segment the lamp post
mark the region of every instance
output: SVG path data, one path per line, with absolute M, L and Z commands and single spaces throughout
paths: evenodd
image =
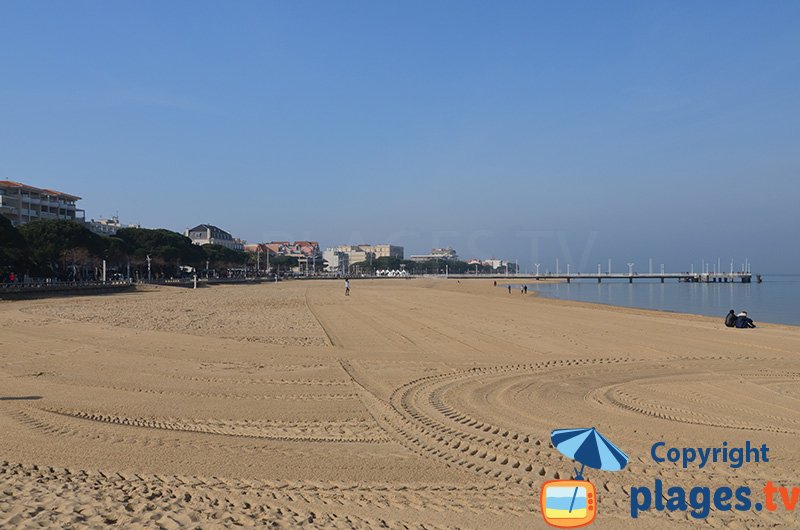
M 633 266 L 636 264 L 634 263 L 629 262 L 627 264 L 629 268 L 629 276 L 632 276 L 633 274 Z
M 146 258 L 148 270 L 148 282 L 151 281 L 151 259 L 150 255 L 147 255 Z

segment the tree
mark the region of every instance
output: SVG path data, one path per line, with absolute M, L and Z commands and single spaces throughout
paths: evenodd
M 201 247 L 194 245 L 189 238 L 175 232 L 163 229 L 124 228 L 117 231 L 116 238 L 122 241 L 127 252 L 132 262 L 139 266 L 144 264 L 149 255 L 157 271 L 170 275 L 176 272 L 181 264 L 186 265 L 198 265 L 205 262 L 206 256 Z
M 30 257 L 35 274 L 52 275 L 64 278 L 69 276 L 73 277 L 80 271 L 85 271 L 89 265 L 93 265 L 94 260 L 102 258 L 107 247 L 103 238 L 92 232 L 76 221 L 48 220 L 39 220 L 25 224 L 19 228 L 19 232 L 25 240 L 30 251 Z
M 29 250 L 25 240 L 9 219 L 0 214 L 0 274 L 26 269 L 29 264 L 28 260 Z
M 204 254 L 206 259 L 212 266 L 219 267 L 242 267 L 248 260 L 248 255 L 243 251 L 239 251 L 228 248 L 221 245 L 213 244 L 207 244 L 200 247 Z
M 270 258 L 270 263 L 271 267 L 275 267 L 279 274 L 281 270 L 285 271 L 290 269 L 299 265 L 299 261 L 297 257 L 293 256 L 282 255 L 278 255 Z

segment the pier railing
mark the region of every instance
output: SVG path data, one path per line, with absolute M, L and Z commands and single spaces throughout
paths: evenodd
M 134 284 L 129 280 L 91 281 L 56 281 L 40 280 L 32 281 L 28 280 L 23 282 L 5 283 L 0 283 L 0 299 L 19 299 L 78 294 L 86 294 L 120 292 L 132 288 Z

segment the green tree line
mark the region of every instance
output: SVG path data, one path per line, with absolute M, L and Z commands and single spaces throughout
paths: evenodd
M 214 269 L 242 268 L 249 263 L 250 257 L 247 253 L 216 245 L 195 246 L 188 237 L 165 229 L 121 228 L 112 238 L 96 235 L 79 222 L 47 220 L 34 221 L 15 228 L 9 220 L 0 214 L 0 276 L 7 278 L 12 271 L 18 278 L 24 276 L 57 278 L 63 280 L 85 280 L 93 278 L 105 259 L 108 271 L 126 274 L 130 270 L 132 276 L 147 277 L 147 257 L 150 256 L 151 276 L 172 277 L 181 275 L 181 266 L 188 266 L 203 270 L 208 266 Z
M 476 265 L 471 265 L 463 261 L 438 260 L 434 259 L 420 262 L 418 261 L 404 260 L 394 257 L 380 257 L 370 261 L 364 261 L 351 264 L 351 272 L 356 271 L 367 274 L 380 270 L 405 270 L 411 274 L 431 274 L 444 273 L 446 266 L 449 273 L 456 274 L 474 273 L 476 269 Z M 494 272 L 490 266 L 484 265 L 478 265 L 477 269 L 479 273 L 490 273 Z

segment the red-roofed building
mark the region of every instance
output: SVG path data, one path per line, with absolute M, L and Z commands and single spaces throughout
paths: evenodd
M 269 253 L 269 256 L 287 256 L 297 258 L 298 267 L 294 267 L 295 272 L 314 270 L 319 270 L 322 266 L 323 261 L 318 242 L 314 241 L 297 241 L 293 242 L 285 241 L 275 241 L 271 242 L 254 245 L 247 245 L 244 249 L 253 252 Z
M 38 220 L 70 220 L 83 223 L 85 219 L 84 210 L 77 208 L 76 204 L 81 197 L 57 191 L 40 188 L 8 180 L 0 180 L 0 213 L 11 220 L 15 226 Z
M 291 256 L 296 257 L 300 259 L 307 258 L 321 257 L 319 243 L 315 241 L 297 241 L 293 242 L 285 241 L 275 241 L 264 244 L 273 254 Z

